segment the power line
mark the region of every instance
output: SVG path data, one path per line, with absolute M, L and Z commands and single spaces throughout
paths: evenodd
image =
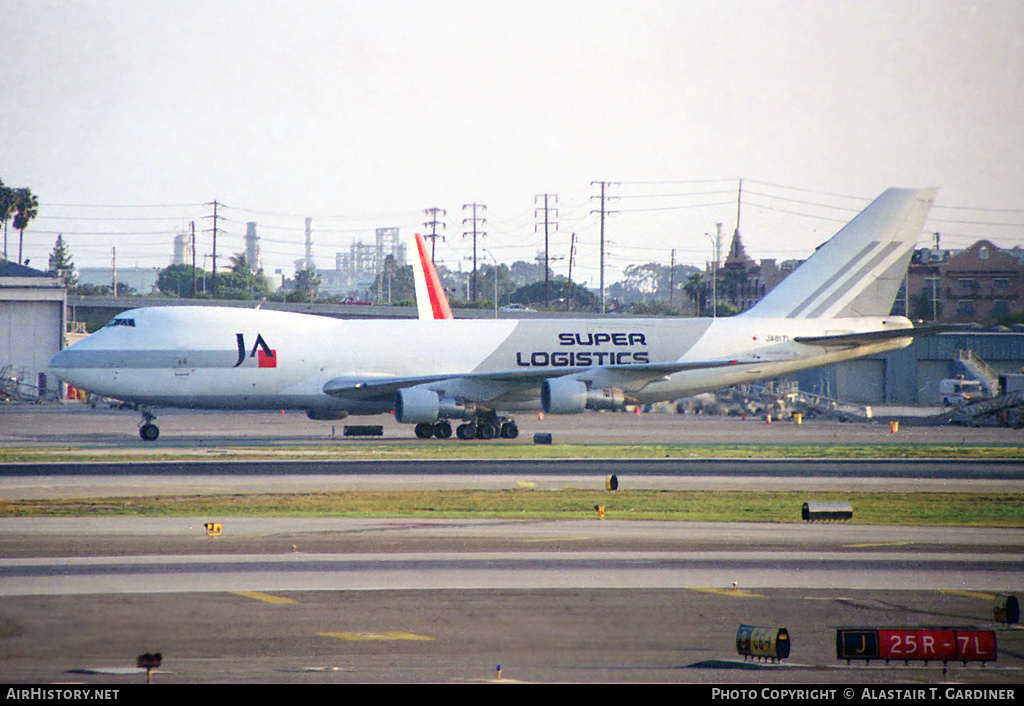
M 557 231 L 557 222 L 551 220 L 552 211 L 557 218 L 557 210 L 554 206 L 557 202 L 557 195 L 544 193 L 535 197 L 535 205 L 538 199 L 543 199 L 543 211 L 544 217 L 543 221 L 544 231 L 544 270 L 545 292 L 545 307 L 550 306 L 549 250 L 549 228 L 553 225 Z M 540 209 L 535 207 L 535 217 Z M 534 227 L 536 232 L 537 226 Z
M 606 216 L 613 212 L 606 210 L 606 202 L 607 198 L 606 191 L 607 187 L 613 185 L 608 182 L 602 181 L 598 182 L 591 182 L 592 186 L 595 184 L 600 184 L 600 208 L 598 211 L 600 215 L 600 292 L 601 314 L 606 313 L 605 290 L 605 226 Z
M 446 223 L 437 219 L 446 215 L 446 210 L 434 207 L 425 210 L 424 213 L 430 217 L 429 221 L 423 223 L 424 227 L 429 227 L 431 230 L 430 234 L 425 236 L 431 240 L 431 258 L 432 264 L 435 264 L 436 246 L 436 238 L 441 237 L 443 243 L 445 240 L 444 236 L 437 234 L 437 228 L 446 229 Z
M 481 213 L 486 210 L 486 206 L 475 203 L 462 205 L 463 210 L 472 209 L 472 214 L 471 218 L 464 218 L 463 223 L 464 227 L 467 222 L 471 222 L 472 226 L 472 231 L 464 231 L 463 237 L 472 233 L 473 241 L 473 268 L 471 278 L 471 301 L 476 301 L 477 297 L 477 238 L 486 236 L 486 232 L 478 231 L 478 225 L 486 224 L 486 219 L 478 215 L 478 209 Z

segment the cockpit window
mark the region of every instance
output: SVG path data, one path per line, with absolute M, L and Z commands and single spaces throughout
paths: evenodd
M 135 327 L 135 323 L 134 319 L 130 318 L 115 318 L 110 320 L 106 326 L 124 326 Z

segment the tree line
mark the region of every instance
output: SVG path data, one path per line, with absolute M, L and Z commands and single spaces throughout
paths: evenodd
M 469 273 L 452 271 L 440 264 L 437 268 L 439 277 L 452 305 L 458 308 L 483 308 L 519 304 L 541 310 L 595 312 L 599 301 L 594 291 L 549 270 L 549 286 L 545 287 L 541 264 L 522 262 L 480 265 L 477 272 L 479 298 L 471 302 L 468 291 Z M 261 271 L 253 271 L 243 252 L 231 256 L 229 270 L 218 272 L 215 293 L 212 272 L 187 264 L 173 264 L 158 271 L 155 288 L 163 295 L 182 298 L 206 298 L 308 302 L 318 300 L 322 279 L 314 268 L 298 267 L 292 280 L 276 291 Z M 641 315 L 710 315 L 710 283 L 699 270 L 690 266 L 677 266 L 675 270 L 657 263 L 627 267 L 624 279 L 609 286 L 610 310 Z M 363 295 L 381 305 L 415 306 L 415 286 L 412 266 L 400 266 L 389 254 L 383 269 Z M 58 236 L 49 257 L 47 273 L 62 280 L 70 294 L 110 296 L 113 292 L 112 285 L 79 284 L 71 252 L 62 235 Z M 139 295 L 124 283 L 118 283 L 118 296 Z M 718 315 L 735 314 L 720 300 Z M 692 307 L 684 309 L 686 299 Z

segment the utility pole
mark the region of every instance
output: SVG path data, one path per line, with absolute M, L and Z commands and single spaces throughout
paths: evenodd
M 715 253 L 713 287 L 714 296 L 713 305 L 713 317 L 717 319 L 717 273 L 721 259 L 722 239 L 722 223 L 716 223 Z
M 570 250 L 568 268 L 568 281 L 567 304 L 566 311 L 572 311 L 572 269 L 575 257 L 575 251 L 576 235 L 573 231 L 571 238 Z
M 545 292 L 545 303 L 546 307 L 550 307 L 549 246 L 549 229 L 552 224 L 557 231 L 557 223 L 551 221 L 551 213 L 553 210 L 557 218 L 557 209 L 553 207 L 557 202 L 557 195 L 549 194 L 542 194 L 535 197 L 535 205 L 539 199 L 543 199 L 543 205 L 544 219 L 543 223 L 544 229 L 544 270 Z M 540 209 L 535 206 L 535 218 Z M 536 231 L 539 224 L 537 224 L 534 229 Z
M 216 297 L 217 287 L 217 237 L 218 229 L 217 225 L 218 219 L 218 201 L 214 200 L 212 203 L 206 205 L 213 205 L 212 251 L 212 272 L 211 293 Z
M 446 216 L 446 210 L 438 208 L 428 208 L 423 212 L 431 219 L 423 223 L 424 227 L 431 228 L 430 234 L 424 237 L 431 239 L 431 258 L 432 264 L 435 264 L 436 238 L 441 237 L 444 242 L 444 236 L 437 234 L 437 228 L 446 229 L 446 223 L 438 220 L 439 216 L 443 217 Z
M 195 237 L 195 225 L 194 221 L 190 221 L 190 242 L 192 265 L 192 298 L 196 298 L 196 260 Z
M 715 238 L 711 238 L 710 234 L 705 233 L 711 242 L 713 247 L 712 276 L 712 300 L 713 318 L 717 318 L 717 273 L 721 247 L 721 233 L 722 223 L 716 223 L 716 228 L 717 232 Z
M 472 209 L 472 217 L 463 219 L 464 226 L 468 223 L 472 223 L 472 229 L 469 231 L 464 231 L 462 236 L 472 235 L 473 239 L 473 270 L 471 276 L 471 289 L 470 300 L 475 301 L 477 297 L 477 237 L 486 237 L 486 232 L 480 231 L 477 226 L 486 223 L 486 219 L 477 214 L 486 211 L 486 206 L 475 203 L 462 205 L 463 210 Z
M 669 290 L 669 306 L 671 309 L 673 305 L 674 285 L 674 276 L 675 260 L 676 250 L 672 248 L 671 255 L 670 275 Z
M 112 279 L 113 295 L 115 299 L 117 296 L 117 275 L 116 252 L 116 247 L 112 247 Z
M 734 235 L 739 235 L 740 229 L 741 206 L 742 192 L 742 179 L 739 179 L 738 195 L 737 202 L 737 214 L 736 227 Z
M 908 273 L 905 273 L 903 280 L 904 309 L 904 317 L 909 319 L 909 286 Z
M 600 210 L 591 212 L 600 212 L 600 305 L 602 314 L 606 313 L 605 290 L 605 224 L 606 216 L 614 213 L 606 210 L 606 188 L 613 185 L 611 183 L 602 181 L 598 182 L 594 181 L 591 185 L 600 184 Z
M 940 269 L 939 265 L 935 265 L 935 272 L 932 278 L 932 293 L 933 323 L 937 323 L 937 282 L 939 277 Z M 934 232 L 936 256 L 938 253 L 940 238 L 940 232 Z

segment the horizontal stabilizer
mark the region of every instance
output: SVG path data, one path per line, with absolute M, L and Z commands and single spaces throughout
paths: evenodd
M 934 325 L 921 327 L 898 329 L 890 329 L 850 334 L 843 334 L 808 337 L 794 337 L 795 342 L 811 345 L 829 346 L 862 345 L 881 341 L 905 338 L 913 338 L 932 335 L 962 328 L 960 325 Z

